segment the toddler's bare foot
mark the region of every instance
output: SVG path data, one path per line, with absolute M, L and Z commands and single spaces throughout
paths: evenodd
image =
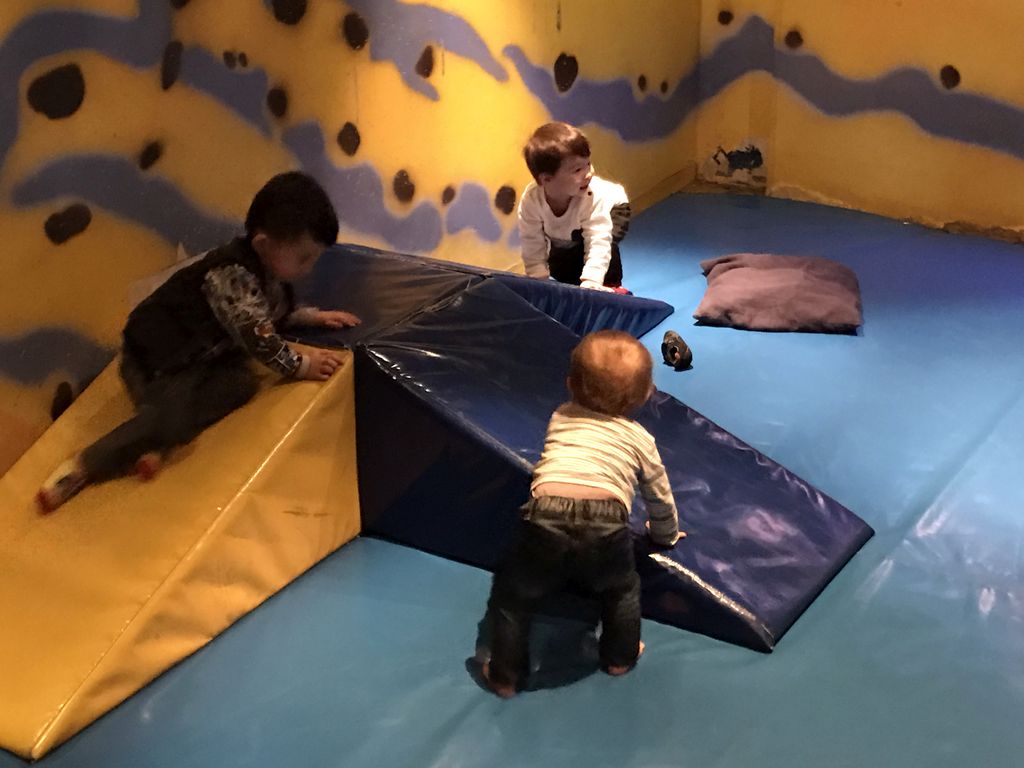
M 137 460 L 135 466 L 135 474 L 144 481 L 152 480 L 161 470 L 163 461 L 163 456 L 158 452 L 153 451 L 142 454 Z
M 635 661 L 633 665 L 625 666 L 607 666 L 606 671 L 609 675 L 618 676 L 625 674 L 630 671 L 635 664 Z M 643 654 L 645 647 L 644 641 L 639 641 L 637 659 Z
M 43 514 L 52 512 L 81 490 L 87 482 L 87 477 L 78 457 L 74 457 L 63 462 L 43 484 L 36 496 L 37 505 Z
M 516 693 L 516 689 L 514 684 L 500 684 L 493 682 L 490 676 L 489 661 L 483 663 L 482 668 L 482 674 L 490 690 L 500 697 L 506 699 L 512 698 Z

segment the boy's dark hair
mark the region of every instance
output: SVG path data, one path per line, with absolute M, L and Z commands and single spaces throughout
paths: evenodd
M 621 331 L 604 330 L 589 334 L 582 339 L 573 351 L 570 362 L 569 385 L 575 402 L 587 408 L 611 416 L 625 416 L 646 402 L 653 388 L 651 355 L 642 344 L 629 334 Z
M 535 180 L 539 181 L 540 173 L 556 174 L 564 158 L 575 156 L 587 158 L 591 156 L 590 145 L 585 135 L 578 128 L 563 122 L 552 122 L 538 127 L 525 146 L 523 152 L 526 163 Z
M 336 243 L 339 227 L 336 213 L 328 195 L 314 178 L 304 173 L 293 171 L 275 175 L 257 192 L 249 208 L 245 223 L 246 232 L 250 239 L 259 230 L 276 239 L 283 240 L 293 240 L 307 233 L 319 244 L 330 245 Z

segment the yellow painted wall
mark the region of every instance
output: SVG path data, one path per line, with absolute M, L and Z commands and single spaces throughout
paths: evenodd
M 1007 0 L 980 0 L 969 9 L 954 0 L 872 0 L 826 4 L 803 0 L 519 0 L 515 2 L 359 0 L 11 0 L 0 6 L 0 212 L 5 236 L 0 261 L 0 470 L 6 467 L 47 427 L 56 386 L 83 387 L 113 353 L 130 300 L 146 277 L 170 266 L 180 254 L 208 248 L 236 231 L 253 192 L 274 172 L 301 166 L 322 180 L 340 210 L 342 240 L 495 267 L 518 268 L 514 213 L 501 210 L 499 190 L 513 200 L 530 180 L 519 151 L 533 127 L 552 118 L 578 123 L 589 133 L 597 172 L 624 183 L 639 209 L 699 176 L 716 183 L 753 185 L 769 194 L 824 202 L 942 226 L 963 222 L 980 229 L 1024 232 L 1019 199 L 1024 188 L 1024 74 L 1005 57 L 1024 18 L 1024 6 Z M 56 117 L 32 102 L 34 83 L 72 63 L 85 83 L 79 105 Z M 46 223 L 73 205 L 88 208 L 88 224 L 58 245 L 43 233 Z M 575 62 L 575 78 L 561 91 L 553 72 L 559 57 Z M 346 124 L 358 131 L 358 147 L 338 139 Z M 958 82 L 944 85 L 940 72 L 955 66 Z M 408 179 L 404 199 L 395 177 Z
M 0 211 L 5 237 L 0 256 L 0 467 L 3 472 L 48 426 L 55 390 L 63 382 L 80 391 L 112 355 L 137 284 L 173 264 L 182 248 L 191 255 L 237 232 L 252 194 L 273 173 L 301 166 L 321 179 L 338 206 L 342 240 L 490 266 L 519 269 L 514 212 L 501 211 L 494 200 L 502 186 L 520 194 L 529 180 L 520 147 L 534 127 L 553 118 L 572 120 L 617 87 L 627 94 L 614 121 L 579 119 L 592 141 L 597 172 L 624 183 L 640 208 L 693 177 L 697 118 L 688 112 L 666 122 L 664 110 L 686 99 L 674 89 L 695 68 L 699 50 L 699 0 L 601 0 L 532 0 L 496 3 L 461 0 L 412 3 L 395 0 L 9 0 L 0 5 Z M 45 225 L 71 206 L 86 207 L 88 221 L 59 244 L 46 236 Z M 578 62 L 576 82 L 550 99 L 542 95 L 555 61 L 563 52 Z M 83 87 L 64 84 L 36 93 L 49 72 L 76 65 Z M 345 18 L 356 14 L 368 34 L 360 47 L 345 34 Z M 359 147 L 347 154 L 336 137 L 348 122 L 359 132 Z M 411 200 L 400 200 L 393 179 L 402 171 L 414 185 Z M 528 77 L 509 55 L 509 45 L 540 72 Z M 417 75 L 415 64 L 430 45 L 434 67 Z M 456 197 L 446 204 L 441 197 L 450 186 Z
M 697 166 L 709 181 L 751 183 L 748 173 L 729 174 L 708 159 L 719 146 L 733 150 L 754 141 L 764 152 L 764 167 L 758 171 L 769 194 L 859 209 L 939 227 L 964 222 L 978 229 L 1024 234 L 1024 210 L 1019 203 L 1024 188 L 1024 72 L 1012 65 L 1005 52 L 1016 47 L 1011 38 L 1024 22 L 1024 6 L 1011 0 L 985 0 L 967 5 L 953 0 L 862 0 L 858 2 L 822 3 L 805 0 L 725 0 L 702 4 L 701 61 L 713 61 L 719 47 L 743 34 L 744 26 L 756 17 L 771 26 L 775 60 L 767 69 L 745 73 L 700 106 Z M 823 85 L 808 96 L 781 60 L 788 56 L 814 60 L 824 72 Z M 960 79 L 951 89 L 942 84 L 941 71 L 947 66 L 955 67 Z M 803 44 L 792 49 L 785 39 L 793 31 L 799 32 Z M 861 102 L 843 96 L 851 85 L 859 91 Z M 724 9 L 734 16 L 727 25 L 718 19 Z M 837 104 L 849 112 L 832 115 Z M 874 98 L 883 106 L 864 106 Z

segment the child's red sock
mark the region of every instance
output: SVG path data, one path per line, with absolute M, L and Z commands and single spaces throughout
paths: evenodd
M 135 474 L 144 481 L 152 480 L 161 470 L 163 462 L 163 458 L 161 454 L 157 452 L 146 452 L 137 459 L 135 466 Z

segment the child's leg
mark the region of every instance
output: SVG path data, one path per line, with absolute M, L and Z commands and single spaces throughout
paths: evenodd
M 258 377 L 251 368 L 247 357 L 240 355 L 227 360 L 213 363 L 208 366 L 196 389 L 188 420 L 182 427 L 177 444 L 183 444 L 191 441 L 201 432 L 235 410 L 249 402 L 255 395 L 259 388 Z
M 128 473 L 141 455 L 162 450 L 159 437 L 166 414 L 186 405 L 187 398 L 181 398 L 180 393 L 193 389 L 198 379 L 198 371 L 192 368 L 175 375 L 155 377 L 129 351 L 123 351 L 119 371 L 126 390 L 136 407 L 136 415 L 123 423 L 83 450 L 80 462 L 90 481 L 99 482 Z
M 585 262 L 584 245 L 580 241 L 569 248 L 560 248 L 552 246 L 548 259 L 549 270 L 552 277 L 559 282 L 575 285 L 579 285 Z M 613 241 L 611 248 L 611 256 L 604 280 L 604 285 L 610 287 L 618 287 L 622 285 L 623 273 L 621 259 L 618 243 Z
M 117 427 L 83 450 L 81 454 L 63 462 L 43 484 L 37 495 L 37 501 L 43 512 L 51 512 L 64 503 L 89 483 L 102 481 L 125 474 L 131 470 L 139 457 L 149 451 L 157 450 L 159 446 L 156 437 L 159 415 L 154 406 L 144 405 L 135 416 Z
M 611 252 L 611 258 L 604 282 L 605 286 L 616 288 L 622 286 L 623 274 L 619 244 L 625 237 L 629 229 L 631 218 L 631 208 L 629 203 L 622 203 L 612 207 L 611 214 L 613 228 Z
M 640 593 L 639 576 L 634 572 L 628 584 L 624 584 L 621 589 L 610 590 L 600 594 L 602 613 L 602 629 L 600 641 L 600 657 L 604 668 L 611 672 L 625 671 L 635 665 L 641 650 L 641 620 L 639 599 Z
M 132 368 L 125 366 L 121 369 L 126 385 L 137 405 L 137 414 L 89 446 L 77 457 L 67 461 L 44 483 L 37 497 L 40 508 L 48 512 L 60 506 L 89 482 L 101 482 L 136 470 L 147 479 L 159 470 L 158 455 L 174 446 L 189 442 L 205 428 L 250 400 L 258 388 L 255 376 L 243 359 L 232 357 L 226 360 L 199 366 L 143 383 Z
M 528 635 L 533 612 L 540 599 L 561 586 L 564 579 L 562 564 L 566 548 L 565 536 L 524 521 L 519 540 L 496 571 L 487 610 L 490 623 L 491 657 L 485 668 L 485 676 L 494 691 L 504 697 L 514 694 L 517 685 L 528 671 Z
M 484 674 L 493 690 L 504 697 L 514 694 L 518 683 L 528 670 L 528 638 L 533 609 L 538 598 L 532 594 L 527 562 L 518 550 L 513 552 L 495 573 L 487 608 L 487 617 L 490 623 L 490 660 L 485 663 Z
M 601 603 L 602 625 L 600 641 L 600 656 L 603 669 L 613 674 L 621 674 L 634 666 L 642 649 L 641 641 L 640 579 L 635 569 L 632 539 L 627 528 L 621 528 L 615 532 L 601 538 L 595 545 L 591 585 L 595 590 Z
M 80 457 L 80 462 L 90 482 L 99 482 L 123 475 L 130 471 L 139 457 L 149 451 L 156 451 L 161 449 L 158 438 L 161 416 L 157 405 L 147 404 L 139 408 L 135 416 L 117 427 L 83 450 Z
M 579 285 L 584 265 L 584 245 L 582 239 L 568 247 L 563 247 L 552 245 L 549 252 L 548 263 L 550 274 L 558 282 L 574 285 Z
M 129 446 L 149 432 L 150 413 L 147 409 L 120 425 L 85 449 L 82 453 L 66 460 L 45 480 L 36 496 L 37 504 L 43 512 L 51 512 L 80 491 L 87 483 L 103 480 L 121 474 L 126 450 L 134 458 L 135 452 Z M 122 351 L 119 369 L 125 387 L 137 408 L 144 404 L 150 381 L 143 368 L 129 353 Z
M 258 382 L 246 359 L 238 354 L 201 364 L 155 381 L 141 393 L 137 416 L 110 434 L 110 442 L 95 450 L 99 442 L 82 454 L 88 468 L 102 462 L 106 470 L 122 473 L 130 469 L 141 456 L 149 452 L 161 452 L 192 441 L 203 430 L 249 401 L 258 390 Z
M 618 287 L 622 285 L 623 273 L 619 248 L 617 244 L 613 243 L 611 247 L 611 256 L 603 284 L 608 287 Z

